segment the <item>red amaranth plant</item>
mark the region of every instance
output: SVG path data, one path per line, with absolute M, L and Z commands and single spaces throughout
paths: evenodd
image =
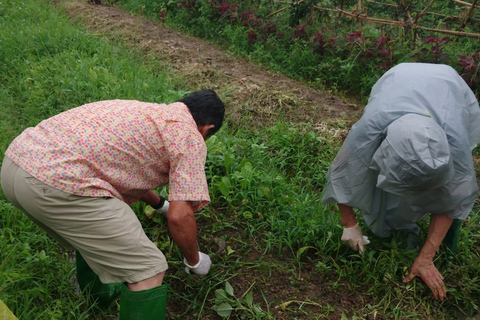
M 254 44 L 257 40 L 257 35 L 254 30 L 249 30 L 248 32 L 247 30 L 248 41 L 250 44 Z
M 306 28 L 306 24 L 301 24 L 294 28 L 293 35 L 292 33 L 291 38 L 298 39 L 306 39 L 308 36 Z
M 177 6 L 179 9 L 184 8 L 189 10 L 193 10 L 194 9 L 196 4 L 196 0 L 184 0 L 179 3 L 178 4 Z
M 430 48 L 423 48 L 417 53 L 410 57 L 415 58 L 419 61 L 422 62 L 445 63 L 449 60 L 449 56 L 443 53 L 443 46 L 453 40 L 449 37 L 437 38 L 434 36 L 429 36 L 425 38 L 424 46 L 430 46 Z
M 463 68 L 458 72 L 474 92 L 477 92 L 477 98 L 480 98 L 480 51 L 470 56 L 464 55 L 459 55 L 460 60 L 455 64 Z
M 218 5 L 219 15 L 222 17 L 226 17 L 231 20 L 235 20 L 240 19 L 241 15 L 239 8 L 237 4 L 232 4 L 227 2 L 223 2 Z

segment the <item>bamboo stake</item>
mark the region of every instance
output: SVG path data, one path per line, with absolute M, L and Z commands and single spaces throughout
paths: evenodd
M 357 14 L 339 9 L 333 9 L 314 6 L 315 9 L 327 11 L 338 12 L 338 13 L 347 15 L 347 16 L 362 20 L 376 22 L 384 24 L 387 24 L 404 26 L 406 25 L 406 23 L 398 21 L 375 18 L 372 18 L 361 14 Z
M 476 38 L 480 39 L 480 34 L 471 33 L 456 31 L 447 30 L 443 30 L 431 28 L 424 27 L 420 26 L 416 26 L 416 28 L 424 30 L 436 32 L 441 33 L 454 35 L 459 36 L 464 36 Z
M 274 15 L 287 9 L 288 7 L 289 6 L 285 7 L 284 7 L 275 11 L 271 13 L 266 16 L 265 17 L 265 18 L 269 18 L 269 17 Z M 306 0 L 301 0 L 296 4 L 300 4 L 304 2 Z M 283 4 L 283 1 L 282 2 Z
M 431 0 L 427 5 L 417 16 L 414 22 L 414 26 L 415 25 L 428 9 L 434 2 L 436 0 Z
M 478 0 L 474 0 L 473 3 L 468 12 L 467 15 L 466 15 L 461 27 L 462 31 L 464 29 L 474 10 L 477 4 Z
M 282 8 L 277 10 L 271 13 L 264 17 L 265 19 L 270 17 L 274 15 L 287 9 L 289 7 L 284 7 Z
M 362 12 L 362 0 L 358 0 L 358 11 L 360 15 Z M 359 29 L 363 28 L 362 27 L 362 21 L 359 21 Z
M 469 6 L 474 6 L 470 3 L 458 0 L 451 0 L 454 2 L 464 5 Z

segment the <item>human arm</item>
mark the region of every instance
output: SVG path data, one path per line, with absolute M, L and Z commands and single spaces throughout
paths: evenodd
M 339 208 L 342 223 L 344 227 L 343 233 L 341 239 L 342 241 L 346 241 L 349 246 L 354 250 L 362 254 L 364 249 L 364 246 L 370 243 L 370 242 L 366 236 L 364 236 L 360 227 L 357 222 L 355 213 L 352 207 L 342 204 L 336 204 Z
M 170 207 L 167 213 L 168 226 L 171 236 L 183 254 L 188 264 L 193 266 L 198 263 L 199 257 L 197 239 L 197 226 L 192 205 L 187 201 L 170 201 Z
M 152 190 L 149 190 L 145 193 L 144 193 L 140 199 L 140 200 L 153 207 L 158 207 L 158 206 L 162 200 L 164 201 L 165 199 L 157 194 Z
M 443 279 L 444 279 L 433 263 L 433 259 L 438 249 L 450 227 L 453 221 L 454 220 L 443 214 L 432 214 L 430 225 L 426 241 L 419 254 L 412 265 L 409 275 L 404 279 L 404 283 L 408 283 L 416 276 L 418 276 L 425 282 L 432 292 L 434 298 L 443 301 L 446 297 L 446 288 Z
M 339 209 L 341 217 L 341 221 L 344 227 L 347 228 L 354 227 L 357 223 L 356 216 L 353 210 L 353 208 L 347 205 L 338 203 L 337 205 Z

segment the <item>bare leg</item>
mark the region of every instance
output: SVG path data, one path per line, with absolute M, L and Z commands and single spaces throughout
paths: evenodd
M 165 271 L 150 278 L 134 283 L 128 283 L 127 285 L 130 291 L 138 291 L 150 289 L 157 287 L 162 285 L 163 279 L 165 275 Z

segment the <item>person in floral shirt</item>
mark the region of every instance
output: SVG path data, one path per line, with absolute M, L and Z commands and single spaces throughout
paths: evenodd
M 21 133 L 6 150 L 1 172 L 1 184 L 7 199 L 64 246 L 77 251 L 77 275 L 81 287 L 89 287 L 93 296 L 106 306 L 121 293 L 120 319 L 165 319 L 167 286 L 162 281 L 168 266 L 164 255 L 147 237 L 130 205 L 140 200 L 156 208 L 167 208 L 168 227 L 172 237 L 183 254 L 187 271 L 202 276 L 207 274 L 211 265 L 209 256 L 198 251 L 196 222 L 194 214 L 210 202 L 204 167 L 207 150 L 205 140 L 219 130 L 223 122 L 225 110 L 224 104 L 213 90 L 203 90 L 192 93 L 172 104 L 161 104 L 127 100 L 114 100 L 89 103 L 58 114 Z M 165 200 L 156 194 L 153 189 L 169 184 L 169 201 Z M 106 298 L 104 291 L 112 292 Z

